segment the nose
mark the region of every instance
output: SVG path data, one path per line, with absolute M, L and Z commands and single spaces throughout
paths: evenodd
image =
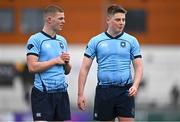
M 64 18 L 62 22 L 65 23 L 65 22 Z
M 120 20 L 120 24 L 123 24 L 125 22 L 122 20 Z

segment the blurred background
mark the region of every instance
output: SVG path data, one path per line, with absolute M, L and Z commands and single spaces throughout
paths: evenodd
M 97 79 L 96 78 L 96 61 L 94 61 L 88 77 L 85 92 L 88 103 L 87 109 L 84 113 L 77 109 L 76 103 L 77 97 L 77 82 L 79 70 L 82 60 L 84 51 L 87 43 L 91 37 L 106 30 L 106 17 L 105 15 L 107 7 L 112 4 L 120 4 L 128 11 L 125 31 L 135 36 L 139 41 L 141 48 L 143 58 L 144 74 L 136 100 L 136 121 L 180 121 L 180 40 L 180 0 L 91 0 L 87 1 L 83 0 L 6 0 L 0 0 L 0 121 L 32 121 L 31 109 L 30 106 L 29 95 L 33 82 L 33 75 L 28 73 L 26 62 L 26 43 L 31 34 L 33 34 L 41 30 L 43 25 L 42 10 L 48 5 L 53 4 L 60 5 L 65 11 L 65 20 L 66 22 L 63 30 L 60 34 L 64 36 L 68 40 L 69 46 L 69 52 L 71 56 L 72 70 L 71 74 L 66 77 L 69 84 L 68 90 L 70 96 L 72 115 L 72 120 L 77 121 L 85 121 L 92 120 L 93 105 L 95 88 Z

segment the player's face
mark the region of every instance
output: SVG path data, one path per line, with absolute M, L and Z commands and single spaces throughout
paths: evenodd
M 123 13 L 117 13 L 107 19 L 108 28 L 115 33 L 119 33 L 123 31 L 125 24 L 125 14 Z
M 62 30 L 63 26 L 65 22 L 65 18 L 64 13 L 60 12 L 58 12 L 53 16 L 52 21 L 52 29 L 56 32 L 57 32 L 61 30 Z

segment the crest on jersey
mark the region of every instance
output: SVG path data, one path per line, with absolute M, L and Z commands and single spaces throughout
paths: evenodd
M 126 47 L 126 43 L 125 42 L 121 42 L 121 44 L 120 44 L 122 48 Z
M 64 45 L 60 42 L 59 43 L 60 47 L 63 49 L 64 49 Z

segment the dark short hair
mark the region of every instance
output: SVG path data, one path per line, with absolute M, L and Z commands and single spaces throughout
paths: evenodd
M 56 5 L 50 5 L 46 7 L 44 11 L 44 15 L 49 14 L 53 14 L 57 12 L 64 12 L 64 10 L 60 7 Z
M 110 6 L 107 8 L 107 15 L 110 16 L 111 16 L 117 13 L 122 13 L 126 14 L 127 12 L 127 10 L 126 10 L 122 7 L 119 5 L 114 4 Z

